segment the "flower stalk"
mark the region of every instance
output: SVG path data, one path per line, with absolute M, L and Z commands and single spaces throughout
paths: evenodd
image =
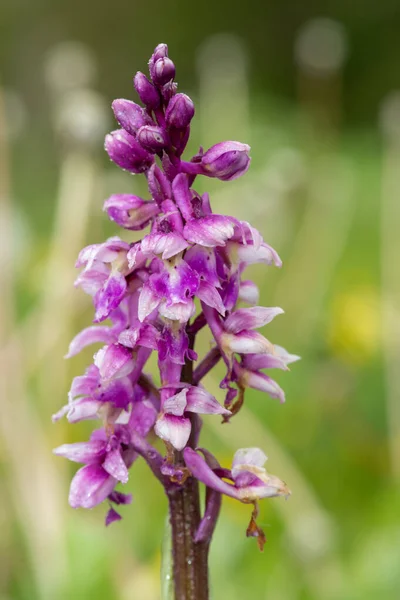
M 209 538 L 204 540 L 196 541 L 196 535 L 199 528 L 201 519 L 199 489 L 198 481 L 190 475 L 179 487 L 169 490 L 168 494 L 172 542 L 172 559 L 175 596 L 175 600 L 208 600 L 209 585 L 208 580 L 208 558 Z M 192 427 L 187 446 L 196 448 L 200 424 L 198 416 L 193 413 L 190 418 Z M 193 360 L 187 359 L 181 373 L 181 381 L 191 385 L 193 381 Z M 182 453 L 175 450 L 173 460 L 175 465 L 185 470 L 185 464 Z M 189 334 L 189 348 L 193 350 L 195 335 Z
M 172 491 L 168 494 L 172 537 L 173 572 L 175 591 L 175 600 L 208 600 L 209 596 L 208 569 L 208 554 L 209 544 L 208 540 L 197 542 L 195 540 L 201 518 L 200 512 L 199 487 L 197 480 L 190 476 L 179 489 Z
M 88 441 L 60 446 L 54 452 L 84 465 L 73 478 L 68 499 L 73 508 L 91 508 L 104 501 L 108 502 L 106 526 L 121 519 L 120 508 L 130 503 L 132 497 L 115 488 L 128 482 L 130 470 L 139 458 L 144 459 L 168 497 L 170 515 L 174 600 L 208 600 L 208 553 L 224 494 L 254 507 L 246 533 L 248 537 L 256 537 L 261 550 L 266 537 L 256 522 L 259 498 L 290 495 L 285 483 L 265 470 L 266 455 L 258 448 L 239 449 L 234 455 L 231 469 L 222 468 L 210 450 L 200 447 L 201 414 L 221 416 L 223 424 L 238 413 L 244 401 L 246 388 L 252 387 L 284 402 L 284 391 L 262 370 L 276 368 L 287 370 L 287 365 L 299 359 L 257 332 L 283 311 L 277 307 L 268 308 L 256 306 L 259 296 L 256 284 L 242 278 L 246 266 L 257 263 L 281 267 L 280 257 L 250 224 L 230 216 L 213 214 L 208 194 L 201 195 L 193 188 L 197 177 L 207 176 L 229 182 L 245 174 L 250 165 L 249 146 L 235 141 L 221 142 L 187 160 L 181 159 L 190 135 L 190 124 L 196 110 L 190 97 L 177 91 L 174 62 L 169 58 L 166 44 L 158 45 L 149 62 L 149 78 L 139 71 L 133 81 L 143 107 L 121 98 L 111 104 L 120 129 L 107 134 L 104 147 L 112 161 L 127 172 L 146 175 L 150 199 L 143 199 L 131 194 L 114 194 L 104 202 L 104 210 L 114 223 L 129 231 L 149 230 L 139 241 L 128 243 L 116 236 L 86 247 L 79 254 L 76 266 L 82 270 L 75 283 L 93 298 L 95 324 L 84 329 L 71 342 L 67 357 L 73 356 L 92 343 L 103 344 L 84 374 L 73 379 L 67 404 L 52 418 L 56 421 L 65 415 L 71 423 L 89 419 L 100 421 L 101 426 L 93 432 Z M 227 371 L 219 386 L 225 395 L 223 404 L 205 389 L 201 381 L 222 359 Z M 212 337 L 212 347 L 204 357 L 197 357 L 194 338 L 205 327 Z M 144 373 L 148 359 L 155 351 L 158 361 L 158 379 Z M 200 508 L 200 483 L 205 486 L 205 506 L 203 515 Z

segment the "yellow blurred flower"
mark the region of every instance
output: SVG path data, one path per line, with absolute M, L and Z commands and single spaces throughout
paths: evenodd
M 380 310 L 378 291 L 371 287 L 361 287 L 340 294 L 334 297 L 330 317 L 328 339 L 334 354 L 343 356 L 348 361 L 357 363 L 367 362 L 375 353 L 380 343 Z

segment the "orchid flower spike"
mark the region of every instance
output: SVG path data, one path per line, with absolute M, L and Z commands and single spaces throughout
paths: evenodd
M 142 106 L 128 99 L 115 99 L 112 106 L 118 128 L 105 136 L 105 149 L 111 161 L 130 174 L 145 174 L 149 195 L 144 198 L 128 193 L 115 193 L 104 201 L 104 211 L 112 222 L 126 231 L 122 239 L 116 236 L 83 248 L 75 266 L 81 270 L 74 284 L 92 297 L 94 308 L 93 323 L 73 338 L 67 356 L 74 356 L 90 344 L 101 344 L 83 375 L 74 377 L 66 404 L 52 417 L 56 421 L 65 415 L 70 424 L 89 419 L 99 422 L 88 441 L 64 444 L 54 450 L 55 454 L 82 464 L 71 482 L 69 501 L 72 508 L 90 508 L 107 501 L 106 525 L 122 519 L 116 508 L 129 504 L 132 496 L 119 491 L 128 481 L 136 460 L 143 457 L 169 497 L 174 537 L 196 532 L 184 544 L 196 556 L 204 544 L 209 545 L 224 495 L 255 506 L 246 535 L 256 537 L 261 548 L 266 538 L 256 522 L 258 500 L 291 494 L 285 483 L 265 470 L 266 455 L 257 447 L 237 450 L 230 469 L 221 468 L 216 458 L 206 448 L 198 449 L 203 416 L 207 419 L 237 419 L 248 387 L 256 389 L 260 398 L 270 396 L 284 402 L 284 391 L 269 375 L 271 369 L 289 370 L 287 366 L 300 358 L 270 341 L 267 325 L 284 311 L 279 307 L 260 307 L 257 284 L 244 277 L 247 265 L 282 266 L 281 258 L 253 226 L 232 216 L 213 213 L 208 195 L 195 191 L 197 177 L 212 177 L 228 183 L 245 174 L 250 165 L 250 146 L 237 141 L 222 141 L 184 161 L 182 157 L 187 145 L 196 107 L 189 96 L 177 91 L 176 70 L 166 44 L 158 44 L 150 58 L 148 76 L 138 71 L 133 82 Z M 225 398 L 212 395 L 201 382 L 221 359 L 227 369 L 220 384 Z M 197 481 L 206 486 L 205 510 L 202 518 L 194 511 L 187 513 L 181 494 L 191 498 L 192 506 L 199 506 Z M 205 327 L 212 339 L 211 350 L 202 358 L 197 355 L 196 336 Z M 159 374 L 155 381 L 144 371 L 151 356 L 156 355 Z M 187 569 L 190 561 L 175 554 L 176 569 Z M 148 438 L 158 438 L 162 453 L 151 445 Z M 130 231 L 142 232 L 139 240 L 130 236 Z

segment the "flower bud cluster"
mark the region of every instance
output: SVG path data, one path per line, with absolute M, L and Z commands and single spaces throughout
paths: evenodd
M 243 278 L 246 266 L 258 263 L 281 267 L 280 257 L 250 224 L 233 217 L 212 213 L 208 194 L 201 195 L 193 188 L 196 177 L 203 176 L 229 181 L 244 174 L 250 165 L 249 146 L 236 141 L 220 142 L 186 162 L 181 157 L 190 135 L 190 124 L 195 112 L 194 104 L 186 94 L 176 92 L 175 69 L 165 44 L 159 44 L 149 62 L 149 77 L 139 72 L 134 79 L 134 86 L 144 107 L 125 99 L 114 100 L 112 107 L 120 128 L 106 136 L 105 148 L 112 161 L 125 170 L 146 175 L 150 198 L 145 199 L 129 194 L 114 194 L 104 202 L 104 210 L 112 221 L 126 230 L 147 230 L 139 241 L 128 243 L 115 236 L 102 243 L 90 245 L 80 252 L 76 265 L 81 271 L 75 283 L 94 299 L 94 323 L 78 334 L 71 343 L 68 356 L 73 356 L 92 343 L 104 344 L 85 373 L 73 380 L 67 404 L 54 416 L 55 421 L 64 415 L 73 423 L 87 419 L 100 420 L 101 425 L 87 442 L 63 445 L 54 452 L 84 465 L 76 474 L 71 484 L 70 499 L 71 506 L 91 508 L 106 499 L 116 505 L 126 504 L 130 499 L 114 489 L 117 484 L 127 482 L 130 468 L 140 454 L 146 459 L 165 487 L 181 485 L 189 473 L 218 494 L 227 494 L 243 502 L 256 502 L 259 498 L 289 494 L 286 484 L 264 471 L 265 455 L 258 449 L 241 450 L 236 453 L 231 471 L 221 469 L 210 453 L 204 450 L 205 461 L 195 452 L 202 414 L 221 415 L 225 422 L 241 408 L 246 388 L 252 387 L 284 402 L 284 392 L 264 370 L 275 368 L 284 369 L 297 358 L 271 342 L 258 331 L 283 311 L 276 307 L 268 308 L 257 306 L 259 293 L 256 284 Z M 223 405 L 200 384 L 201 380 L 220 358 L 226 364 L 226 373 L 221 383 L 226 398 Z M 196 333 L 205 325 L 211 331 L 214 345 L 209 354 L 199 360 L 195 348 Z M 159 378 L 156 384 L 143 370 L 152 353 L 157 353 Z M 149 436 L 158 437 L 165 443 L 166 453 L 163 457 L 146 441 Z M 109 509 L 106 524 L 120 518 L 114 507 Z M 205 524 L 199 533 L 200 538 L 206 536 L 207 528 Z M 259 530 L 253 527 L 251 535 L 259 535 Z

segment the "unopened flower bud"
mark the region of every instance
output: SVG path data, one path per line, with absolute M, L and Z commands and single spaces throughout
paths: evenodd
M 164 148 L 168 145 L 168 141 L 167 136 L 164 130 L 158 126 L 150 125 L 145 125 L 138 130 L 137 137 L 138 140 L 143 147 L 152 152 L 158 152 Z
M 177 87 L 178 87 L 177 83 L 176 83 L 171 80 L 161 88 L 161 94 L 165 103 L 167 106 L 173 96 L 177 93 Z
M 211 177 L 215 177 L 221 180 L 226 181 L 232 180 L 239 177 L 245 173 L 249 167 L 251 158 L 249 156 L 250 147 L 246 144 L 234 141 L 227 141 L 212 146 L 202 157 L 201 163 L 204 168 L 205 174 Z
M 159 43 L 156 47 L 152 56 L 153 61 L 155 62 L 159 59 L 164 57 L 168 57 L 168 48 L 167 44 L 163 43 Z
M 153 156 L 142 147 L 133 136 L 128 133 L 123 129 L 119 129 L 108 134 L 105 139 L 105 148 L 111 160 L 120 167 L 133 173 L 140 173 L 144 172 L 150 168 L 153 162 Z
M 158 59 L 154 64 L 152 77 L 154 82 L 157 86 L 162 86 L 171 80 L 175 78 L 175 66 L 173 62 L 168 57 L 164 57 Z
M 154 66 L 155 62 L 161 58 L 168 57 L 168 47 L 166 44 L 162 43 L 158 45 L 157 45 L 149 61 L 149 70 L 151 78 L 153 78 L 154 70 Z
M 146 201 L 134 195 L 128 194 L 114 194 L 105 201 L 103 208 L 107 213 L 110 219 L 122 227 L 131 230 L 139 230 L 144 228 L 148 224 L 150 220 L 158 214 L 159 209 L 156 203 L 151 201 Z
M 183 129 L 187 127 L 194 116 L 195 110 L 193 102 L 187 94 L 179 93 L 172 97 L 167 108 L 165 116 L 168 126 L 179 129 Z
M 152 120 L 142 107 L 132 101 L 123 99 L 118 99 L 113 101 L 112 108 L 116 119 L 120 126 L 130 134 L 135 135 L 138 129 L 143 126 L 153 124 Z
M 134 78 L 134 85 L 135 89 L 139 96 L 141 100 L 148 108 L 153 109 L 157 108 L 160 103 L 160 97 L 159 93 L 156 88 L 147 78 L 143 73 L 138 71 Z

